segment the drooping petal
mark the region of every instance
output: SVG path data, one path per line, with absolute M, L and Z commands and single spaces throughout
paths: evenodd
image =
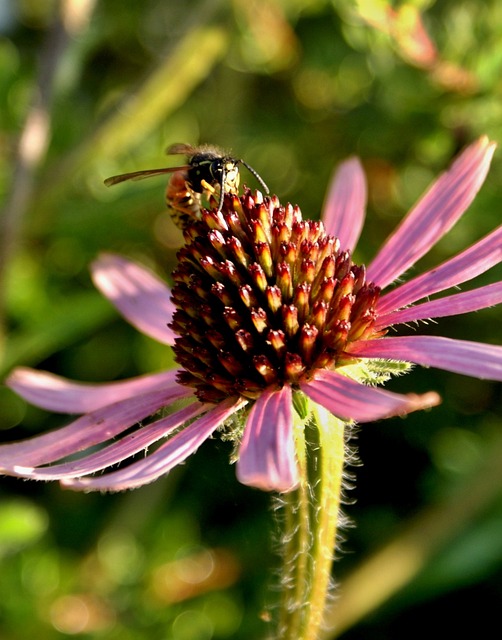
M 378 339 L 370 341 L 361 341 L 354 344 L 350 351 L 351 355 L 368 358 L 380 358 L 410 362 L 425 366 L 429 366 L 483 379 L 502 381 L 502 347 L 500 346 L 433 336 L 405 336 Z
M 85 477 L 73 479 L 65 479 L 61 480 L 62 485 L 75 490 L 94 491 L 118 491 L 135 488 L 149 483 L 167 473 L 175 466 L 181 463 L 190 455 L 223 423 L 235 412 L 239 410 L 247 401 L 233 398 L 219 404 L 171 438 L 154 452 L 145 458 L 131 464 L 123 469 L 104 475 L 93 477 Z
M 433 246 L 457 221 L 471 203 L 484 181 L 496 146 L 484 136 L 468 147 L 452 165 L 450 169 L 441 175 L 400 224 L 394 233 L 390 236 L 368 268 L 368 279 L 383 288 L 401 275 Z
M 299 384 L 301 390 L 313 400 L 330 411 L 336 416 L 346 420 L 354 420 L 358 422 L 368 422 L 397 415 L 402 415 L 436 405 L 441 401 L 437 393 L 431 392 L 422 395 L 410 394 L 404 395 L 361 384 L 334 371 L 324 370 L 318 372 L 313 380 Z
M 141 451 L 146 449 L 160 439 L 169 435 L 175 429 L 208 409 L 209 405 L 195 402 L 190 405 L 168 416 L 125 436 L 118 441 L 98 451 L 89 454 L 77 460 L 39 468 L 16 467 L 8 474 L 35 480 L 57 480 L 65 478 L 73 478 L 94 473 L 121 462 Z
M 470 291 L 452 295 L 393 312 L 379 317 L 374 325 L 375 331 L 392 325 L 426 319 L 451 316 L 479 310 L 502 303 L 502 281 Z
M 172 345 L 174 341 L 174 333 L 167 325 L 171 321 L 174 310 L 174 306 L 170 299 L 170 292 L 165 283 L 150 271 L 139 265 L 120 256 L 112 254 L 104 254 L 92 264 L 92 273 L 94 284 L 114 305 L 119 311 L 132 325 L 145 334 L 162 343 Z
M 71 424 L 53 431 L 18 442 L 0 446 L 0 473 L 7 473 L 17 467 L 32 467 L 49 463 L 107 441 L 164 406 L 179 398 L 179 391 L 167 390 L 159 390 L 129 398 L 96 410 L 79 418 Z
M 502 261 L 502 225 L 494 231 L 465 251 L 427 272 L 397 287 L 380 298 L 377 309 L 380 314 L 384 314 L 410 304 L 425 297 L 466 282 L 483 273 Z
M 324 203 L 322 219 L 327 233 L 339 237 L 341 249 L 352 251 L 358 240 L 364 221 L 367 196 L 367 191 L 365 175 L 360 162 L 357 158 L 350 158 L 341 164 L 335 171 L 331 180 L 331 184 Z
M 293 418 L 292 395 L 290 385 L 286 385 L 279 391 L 267 391 L 263 393 L 253 406 L 247 420 L 242 442 L 239 451 L 239 458 L 237 464 L 237 478 L 244 484 L 252 486 L 268 491 L 286 492 L 298 486 L 299 479 L 293 435 Z
M 51 373 L 20 367 L 13 371 L 5 383 L 19 395 L 32 404 L 50 411 L 77 414 L 88 412 L 136 395 L 157 390 L 165 390 L 178 391 L 181 397 L 186 396 L 186 389 L 176 383 L 175 378 L 178 372 L 174 370 L 141 376 L 123 381 L 109 383 L 93 384 L 72 381 Z

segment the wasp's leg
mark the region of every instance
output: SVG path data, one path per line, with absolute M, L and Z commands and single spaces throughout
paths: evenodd
M 203 189 L 213 195 L 216 193 L 217 193 L 217 189 L 207 182 L 206 180 L 202 179 L 200 182 Z

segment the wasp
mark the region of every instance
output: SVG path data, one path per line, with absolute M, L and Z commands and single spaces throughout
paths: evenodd
M 258 173 L 248 164 L 243 160 L 232 157 L 215 146 L 207 145 L 193 146 L 181 143 L 171 145 L 165 153 L 172 155 L 186 155 L 188 163 L 182 166 L 144 170 L 113 176 L 105 180 L 105 185 L 110 186 L 129 180 L 139 180 L 154 176 L 166 174 L 172 174 L 167 186 L 165 196 L 167 206 L 173 220 L 179 228 L 184 229 L 194 220 L 201 219 L 202 195 L 207 198 L 218 195 L 218 214 L 222 210 L 225 194 L 237 195 L 240 181 L 239 165 L 243 165 L 257 180 L 264 191 L 268 194 L 269 190 L 266 184 Z

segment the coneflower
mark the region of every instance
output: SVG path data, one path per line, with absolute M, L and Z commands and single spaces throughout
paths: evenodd
M 115 491 L 138 487 L 156 479 L 184 460 L 218 429 L 234 439 L 237 476 L 242 483 L 285 494 L 287 551 L 284 555 L 287 575 L 279 617 L 280 638 L 314 638 L 321 623 L 338 520 L 347 426 L 404 414 L 438 404 L 437 393 L 400 395 L 378 387 L 394 373 L 403 372 L 413 363 L 494 380 L 502 380 L 502 347 L 433 336 L 387 336 L 388 329 L 402 323 L 464 313 L 498 304 L 502 299 L 502 282 L 432 300 L 428 297 L 474 278 L 502 260 L 502 226 L 459 255 L 425 273 L 385 292 L 454 225 L 475 197 L 486 176 L 495 146 L 484 137 L 468 147 L 407 215 L 367 268 L 353 263 L 351 254 L 363 223 L 366 198 L 365 176 L 357 159 L 348 160 L 338 169 L 327 197 L 322 223 L 304 219 L 299 208 L 247 190 L 241 197 L 226 195 L 221 213 L 212 208 L 185 230 L 185 244 L 179 253 L 172 294 L 156 276 L 119 256 L 105 255 L 93 265 L 94 282 L 134 327 L 172 347 L 180 369 L 109 384 L 93 385 L 71 382 L 50 374 L 22 368 L 14 371 L 6 383 L 29 402 L 53 411 L 85 414 L 68 426 L 32 439 L 0 446 L 0 473 L 32 479 L 58 480 L 71 489 Z M 108 469 L 145 449 L 147 454 L 112 471 Z M 308 545 L 310 552 L 297 561 Z

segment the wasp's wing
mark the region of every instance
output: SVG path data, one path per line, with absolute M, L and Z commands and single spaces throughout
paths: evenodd
M 142 180 L 151 177 L 190 169 L 190 165 L 183 165 L 183 166 L 164 168 L 137 171 L 129 173 L 121 174 L 107 178 L 104 182 L 105 186 L 110 186 L 130 180 Z
M 175 143 L 171 145 L 166 149 L 166 154 L 171 155 L 175 155 L 179 154 L 189 156 L 193 156 L 197 152 L 196 148 L 188 144 L 182 143 Z

